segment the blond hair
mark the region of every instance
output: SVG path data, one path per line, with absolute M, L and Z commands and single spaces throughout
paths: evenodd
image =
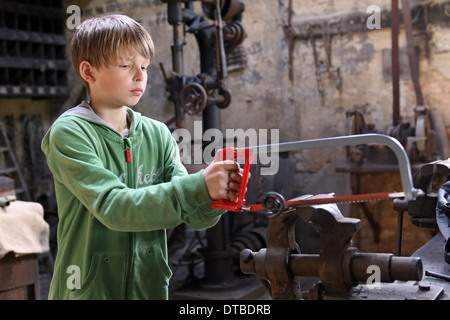
M 108 14 L 87 19 L 76 30 L 71 41 L 71 51 L 73 64 L 76 71 L 82 80 L 85 86 L 89 89 L 88 83 L 81 77 L 79 69 L 80 64 L 84 61 L 88 61 L 93 67 L 101 67 L 109 64 L 116 63 L 123 53 L 139 54 L 150 61 L 154 58 L 154 46 L 151 36 L 143 26 L 131 18 L 123 14 Z

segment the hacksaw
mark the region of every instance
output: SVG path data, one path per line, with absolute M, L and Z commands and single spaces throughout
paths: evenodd
M 245 197 L 247 189 L 248 179 L 251 166 L 256 154 L 271 152 L 276 153 L 295 151 L 306 149 L 326 148 L 343 146 L 373 144 L 380 144 L 385 145 L 393 151 L 397 159 L 400 173 L 403 191 L 401 192 L 385 192 L 343 196 L 333 197 L 326 197 L 286 201 L 285 206 L 292 207 L 330 203 L 355 202 L 361 202 L 377 200 L 385 200 L 397 198 L 403 198 L 408 201 L 412 201 L 425 194 L 422 190 L 414 188 L 413 185 L 409 160 L 405 150 L 398 140 L 389 136 L 381 134 L 362 134 L 358 135 L 353 135 L 327 138 L 298 141 L 241 148 L 230 147 L 223 149 L 223 160 L 240 159 L 245 159 L 241 185 L 237 201 L 233 202 L 228 200 L 216 200 L 211 203 L 211 207 L 236 212 L 241 212 L 262 211 L 266 210 L 262 204 L 253 204 L 247 205 Z

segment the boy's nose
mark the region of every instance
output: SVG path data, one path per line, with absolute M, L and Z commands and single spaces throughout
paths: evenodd
M 142 81 L 144 80 L 146 71 L 143 70 L 139 68 L 136 72 L 134 76 L 134 81 L 138 81 L 136 82 Z

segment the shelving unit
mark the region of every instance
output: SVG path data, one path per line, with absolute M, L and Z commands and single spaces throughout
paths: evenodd
M 65 15 L 61 0 L 42 0 L 32 1 L 28 0 L 12 1 L 5 0 L 0 7 L 0 96 L 25 96 L 40 97 L 67 96 L 69 92 L 67 77 L 67 73 L 70 67 L 70 63 L 66 58 Z

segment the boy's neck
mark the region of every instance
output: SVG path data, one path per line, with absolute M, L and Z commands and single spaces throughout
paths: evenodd
M 97 105 L 91 101 L 90 103 L 91 107 L 96 114 L 100 117 L 114 129 L 122 135 L 127 132 L 129 128 L 129 124 L 127 120 L 127 107 L 125 106 L 113 108 L 103 107 Z

